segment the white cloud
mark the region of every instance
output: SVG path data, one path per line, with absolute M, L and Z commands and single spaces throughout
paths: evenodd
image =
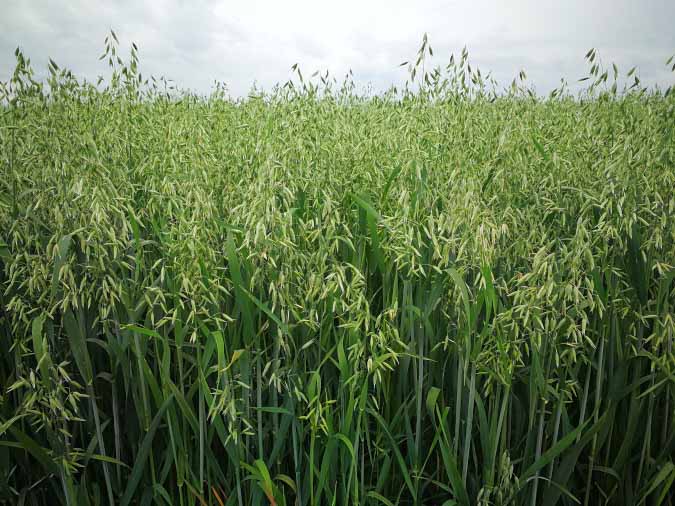
M 266 88 L 291 77 L 290 66 L 298 61 L 306 74 L 315 70 L 329 70 L 341 78 L 351 67 L 358 82 L 371 82 L 377 90 L 402 81 L 406 73 L 396 65 L 414 55 L 423 33 L 428 32 L 438 63 L 445 63 L 450 54 L 467 45 L 473 61 L 492 73 L 505 85 L 523 67 L 539 90 L 551 89 L 563 76 L 571 82 L 585 74 L 584 52 L 591 47 L 597 47 L 605 62 L 616 61 L 623 70 L 638 64 L 644 82 L 672 85 L 674 74 L 667 72 L 663 61 L 675 51 L 675 32 L 670 25 L 675 13 L 675 3 L 669 1 L 595 0 L 591 2 L 576 0 L 555 3 L 527 0 L 459 2 L 455 1 L 371 1 L 313 2 L 308 0 L 224 2 L 170 0 L 91 2 L 82 0 L 65 2 L 5 0 L 0 26 L 0 79 L 7 79 L 14 65 L 13 49 L 21 45 L 39 72 L 44 72 L 48 57 L 90 79 L 105 71 L 105 65 L 97 59 L 103 47 L 103 37 L 113 27 L 126 48 L 132 40 L 139 45 L 143 74 L 165 75 L 185 87 L 207 92 L 215 80 L 226 82 L 235 96 L 245 94 L 255 80 Z

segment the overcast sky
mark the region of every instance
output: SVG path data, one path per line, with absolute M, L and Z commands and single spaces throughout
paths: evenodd
M 675 76 L 664 63 L 675 50 L 675 0 L 561 0 L 555 3 L 541 0 L 476 1 L 368 0 L 329 2 L 302 0 L 267 1 L 133 0 L 95 2 L 82 0 L 58 1 L 0 0 L 0 80 L 6 80 L 14 66 L 14 49 L 19 45 L 31 60 L 38 75 L 44 75 L 49 57 L 91 81 L 107 70 L 104 62 L 98 61 L 107 31 L 114 28 L 125 52 L 132 40 L 140 47 L 141 72 L 174 79 L 180 86 L 207 93 L 215 80 L 225 82 L 233 96 L 245 95 L 254 81 L 266 89 L 291 77 L 290 66 L 298 62 L 304 74 L 327 70 L 340 77 L 351 68 L 357 82 L 381 90 L 405 80 L 405 70 L 397 65 L 414 56 L 425 31 L 434 50 L 434 63 L 445 64 L 452 52 L 458 53 L 465 44 L 472 60 L 506 86 L 522 68 L 540 93 L 556 86 L 562 76 L 572 83 L 585 74 L 584 53 L 595 46 L 605 63 L 616 62 L 622 72 L 637 64 L 642 81 L 664 87 L 675 83 Z

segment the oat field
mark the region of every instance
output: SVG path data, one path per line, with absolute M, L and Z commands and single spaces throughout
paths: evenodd
M 28 58 L 18 51 L 15 73 L 0 88 L 0 505 L 182 505 L 674 505 L 675 493 L 675 89 L 645 88 L 632 70 L 602 65 L 595 51 L 587 53 L 589 75 L 580 94 L 561 87 L 546 97 L 532 91 L 524 74 L 503 89 L 470 64 L 466 50 L 439 67 L 431 67 L 427 40 L 410 64 L 407 86 L 378 94 L 361 92 L 352 79 L 305 75 L 295 66 L 292 82 L 240 99 L 229 98 L 221 85 L 208 97 L 172 89 L 165 80 L 145 79 L 135 46 L 124 60 L 112 35 L 103 54 L 111 73 L 101 83 L 86 83 L 50 61 L 47 81 L 36 80 Z

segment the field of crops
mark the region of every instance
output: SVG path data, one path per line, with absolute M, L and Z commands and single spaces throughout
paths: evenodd
M 351 80 L 302 79 L 240 100 L 227 99 L 221 88 L 208 97 L 174 91 L 139 74 L 135 50 L 127 64 L 118 62 L 110 39 L 113 75 L 97 86 L 79 81 L 50 62 L 48 85 L 33 81 L 28 61 L 18 52 L 16 73 L 0 92 L 0 504 L 51 505 L 488 505 L 675 504 L 675 280 L 675 93 L 644 89 L 634 75 L 604 69 L 590 51 L 588 89 L 578 97 L 561 90 L 545 99 L 527 90 L 523 75 L 509 88 L 494 94 L 490 79 L 469 66 L 465 52 L 440 69 L 424 71 L 424 56 L 411 66 L 409 88 L 378 95 L 360 93 Z

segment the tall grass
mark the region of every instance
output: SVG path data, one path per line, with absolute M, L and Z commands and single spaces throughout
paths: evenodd
M 431 50 L 426 40 L 410 68 L 408 87 L 377 96 L 359 94 L 351 80 L 302 78 L 243 100 L 228 99 L 221 88 L 208 98 L 169 90 L 163 81 L 143 80 L 134 46 L 129 62 L 118 61 L 116 38 L 105 41 L 113 77 L 97 86 L 79 81 L 50 61 L 48 83 L 35 82 L 29 61 L 18 51 L 16 72 L 1 88 L 0 147 L 0 501 L 9 504 L 409 505 L 673 504 L 675 473 L 675 355 L 673 351 L 675 284 L 675 154 L 673 93 L 643 88 L 632 72 L 625 87 L 618 71 L 604 72 L 594 51 L 588 52 L 590 86 L 576 98 L 562 88 L 543 99 L 527 88 L 524 73 L 505 91 L 469 64 L 466 51 L 443 68 L 424 69 Z

